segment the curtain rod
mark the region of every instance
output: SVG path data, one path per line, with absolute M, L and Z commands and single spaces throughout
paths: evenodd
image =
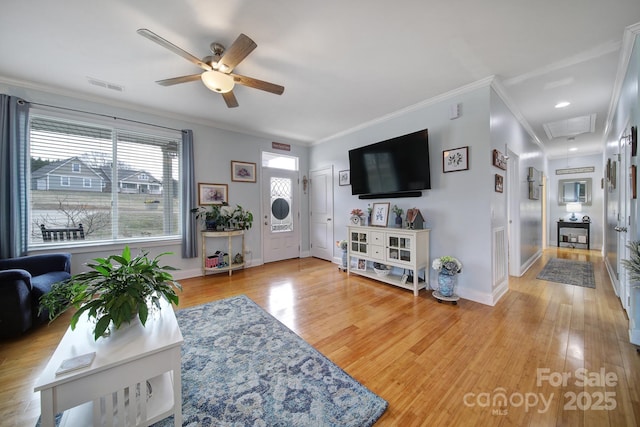
M 140 124 L 156 127 L 179 132 L 184 132 L 184 130 L 178 129 L 173 128 L 165 126 L 153 124 L 136 120 L 123 118 L 106 114 L 90 112 L 76 109 L 45 104 L 34 102 L 30 102 L 31 105 L 33 105 L 51 108 L 69 111 L 86 114 L 89 114 L 97 116 L 130 122 Z

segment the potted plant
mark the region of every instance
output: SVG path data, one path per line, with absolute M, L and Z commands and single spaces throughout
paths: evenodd
M 207 230 L 216 230 L 218 225 L 223 226 L 224 219 L 222 209 L 225 206 L 229 206 L 225 201 L 221 204 L 214 204 L 207 207 L 201 206 L 191 209 L 191 212 L 194 213 L 197 220 L 202 220 Z
M 392 212 L 396 214 L 395 222 L 396 228 L 402 228 L 402 216 L 404 212 L 404 210 L 396 205 L 394 204 L 392 208 Z
M 627 247 L 630 251 L 630 259 L 623 259 L 622 262 L 623 267 L 629 272 L 629 279 L 636 284 L 631 285 L 632 288 L 640 288 L 640 241 L 630 241 L 627 245 Z
M 239 205 L 237 205 L 232 215 L 233 220 L 238 228 L 242 230 L 248 230 L 252 227 L 253 219 L 253 215 L 250 211 L 246 210 Z
M 89 319 L 95 319 L 94 337 L 96 340 L 112 328 L 117 329 L 133 320 L 136 314 L 143 326 L 146 324 L 150 307 L 160 309 L 160 297 L 178 306 L 179 298 L 175 291 L 183 289 L 168 272 L 177 268 L 159 265 L 159 258 L 170 253 L 163 253 L 150 260 L 148 252 L 144 251 L 132 258 L 130 248 L 126 245 L 121 255 L 112 255 L 106 258 L 96 258 L 94 263 L 87 264 L 92 270 L 72 276 L 67 282 L 61 282 L 53 286 L 51 291 L 40 298 L 41 307 L 48 310 L 51 321 L 73 306 L 77 311 L 73 314 L 70 324 L 73 331 L 82 314 L 86 313 Z
M 443 256 L 434 260 L 431 267 L 438 272 L 438 282 L 439 286 L 438 290 L 443 297 L 450 297 L 454 295 L 457 282 L 457 274 L 461 272 L 462 268 L 462 263 L 454 257 L 450 256 Z

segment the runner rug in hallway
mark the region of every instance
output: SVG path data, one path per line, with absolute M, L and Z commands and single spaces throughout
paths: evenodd
M 595 281 L 593 267 L 593 263 L 586 261 L 578 261 L 555 258 L 551 258 L 543 269 L 538 275 L 537 279 L 590 288 L 595 288 Z
M 175 313 L 185 340 L 182 349 L 183 426 L 371 426 L 386 410 L 387 402 L 362 385 L 250 299 L 243 295 L 208 303 L 200 306 L 179 310 Z M 172 417 L 153 426 L 173 426 Z

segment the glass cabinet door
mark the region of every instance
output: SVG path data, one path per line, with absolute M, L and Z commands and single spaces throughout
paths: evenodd
M 368 241 L 367 237 L 367 233 L 357 232 L 353 231 L 355 232 L 351 232 L 350 238 L 351 252 L 354 253 L 367 254 L 367 245 Z
M 387 257 L 388 259 L 400 261 L 409 263 L 412 261 L 411 256 L 412 242 L 412 238 L 408 236 L 399 236 L 388 236 L 387 253 Z

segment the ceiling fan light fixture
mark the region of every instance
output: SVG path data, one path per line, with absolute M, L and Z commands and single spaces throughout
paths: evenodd
M 218 93 L 225 93 L 230 92 L 233 88 L 235 83 L 232 77 L 226 74 L 217 71 L 212 70 L 201 73 L 201 79 L 207 88 Z

